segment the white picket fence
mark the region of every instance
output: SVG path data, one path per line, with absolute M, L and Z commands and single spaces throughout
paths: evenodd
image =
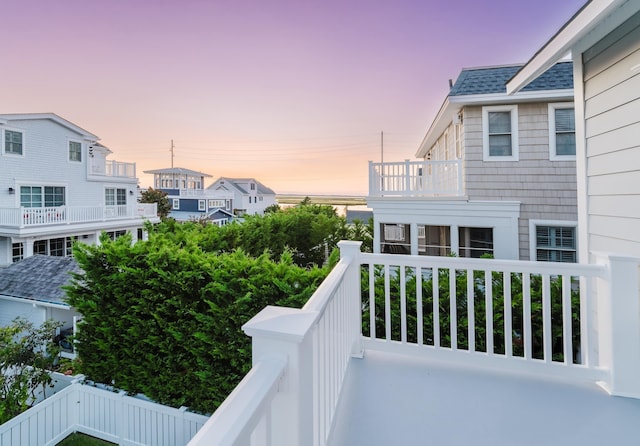
M 185 445 L 207 421 L 208 417 L 188 412 L 185 408 L 176 409 L 129 396 L 124 392 L 117 393 L 76 382 L 4 424 L 0 425 L 0 446 L 54 446 L 73 432 L 80 432 L 121 445 L 170 446 Z

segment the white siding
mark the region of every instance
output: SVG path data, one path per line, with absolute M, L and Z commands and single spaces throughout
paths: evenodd
M 627 21 L 588 50 L 583 53 L 584 71 L 586 154 L 588 204 L 588 242 L 591 251 L 613 251 L 623 254 L 640 255 L 640 35 L 640 12 Z
M 0 326 L 8 326 L 15 318 L 20 317 L 32 322 L 34 325 L 38 326 L 46 320 L 46 310 L 42 307 L 27 303 L 19 302 L 11 300 L 7 300 L 0 298 Z

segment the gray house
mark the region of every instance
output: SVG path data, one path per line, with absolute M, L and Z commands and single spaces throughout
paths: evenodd
M 374 249 L 378 252 L 442 255 L 453 253 L 461 257 L 478 257 L 488 253 L 497 258 L 530 260 L 575 262 L 577 257 L 577 207 L 575 151 L 575 124 L 573 100 L 573 70 L 571 62 L 560 62 L 529 83 L 516 94 L 507 96 L 505 84 L 522 66 L 514 65 L 463 69 L 455 82 L 417 150 L 415 161 L 370 163 L 370 190 L 367 202 L 374 214 Z

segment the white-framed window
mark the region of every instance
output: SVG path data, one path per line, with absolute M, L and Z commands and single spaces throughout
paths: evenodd
M 381 244 L 380 249 L 382 253 L 403 254 L 411 254 L 410 232 L 411 230 L 410 225 L 405 224 L 385 223 L 381 223 L 381 238 L 380 242 Z
M 225 200 L 215 200 L 211 199 L 209 200 L 208 201 L 208 206 L 210 209 L 213 208 L 224 208 L 225 206 Z
M 61 186 L 20 186 L 20 202 L 22 207 L 30 208 L 37 207 L 55 207 L 64 206 L 66 201 L 65 196 L 65 187 Z
M 73 242 L 77 240 L 77 237 L 72 237 L 46 239 L 34 241 L 33 246 L 33 253 L 36 254 L 64 257 L 68 257 L 72 255 L 72 250 Z
M 206 209 L 206 201 L 204 200 L 198 200 L 198 210 L 201 211 L 205 211 Z
M 20 131 L 15 130 L 5 129 L 3 142 L 4 142 L 4 154 L 20 155 L 24 155 L 24 133 Z
M 76 141 L 69 141 L 68 146 L 69 144 L 69 161 L 77 162 L 81 162 L 82 160 L 82 145 L 80 142 Z
M 180 200 L 176 198 L 172 199 L 172 209 L 177 210 L 181 209 L 180 208 Z
M 575 127 L 575 111 L 573 103 L 549 103 L 548 108 L 549 134 L 549 152 L 550 160 L 575 160 L 576 150 Z
M 126 198 L 127 190 L 123 188 L 105 188 L 105 205 L 107 206 L 122 205 L 126 205 Z
M 250 186 L 250 190 L 254 190 L 256 189 L 256 185 L 255 183 L 251 183 Z
M 530 220 L 530 256 L 531 260 L 542 261 L 564 262 L 577 263 L 577 222 L 573 221 L 558 221 Z
M 418 255 L 441 256 L 446 256 L 450 254 L 452 250 L 450 233 L 451 229 L 449 226 L 441 226 L 419 225 L 417 226 L 418 238 Z
M 458 227 L 459 249 L 459 256 L 469 258 L 480 258 L 484 255 L 489 255 L 493 256 L 494 252 L 494 245 L 493 228 L 481 227 Z
M 517 105 L 506 105 L 504 106 L 487 106 L 482 108 L 483 142 L 483 161 L 517 161 L 519 157 L 518 134 L 518 110 Z

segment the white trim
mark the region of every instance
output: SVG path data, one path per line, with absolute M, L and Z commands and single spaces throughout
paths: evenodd
M 482 111 L 483 149 L 483 161 L 487 161 L 491 162 L 496 161 L 519 161 L 519 151 L 518 120 L 518 108 L 517 103 L 513 105 L 483 106 Z M 511 156 L 490 156 L 489 133 L 489 112 L 510 112 L 511 126 Z
M 172 201 L 172 209 L 175 210 L 179 210 L 180 208 L 180 199 L 178 198 L 173 198 Z
M 578 223 L 577 221 L 557 220 L 545 220 L 529 219 L 529 245 L 530 261 L 537 261 L 537 244 L 536 229 L 538 226 L 559 227 L 569 227 L 574 228 L 574 234 L 576 246 L 575 245 L 576 255 L 576 262 L 579 262 L 579 250 Z
M 557 155 L 556 144 L 556 130 L 555 109 L 575 109 L 574 102 L 557 102 L 548 104 L 548 117 L 549 139 L 549 159 L 552 161 L 564 161 L 562 160 L 573 161 L 576 159 L 576 155 Z
M 198 202 L 198 211 L 206 211 L 206 200 L 202 199 L 199 199 Z
M 578 231 L 578 245 L 585 248 L 578 252 L 580 263 L 590 263 L 589 258 L 589 209 L 587 164 L 586 141 L 586 131 L 584 99 L 584 90 L 582 56 L 581 52 L 574 54 L 573 72 L 576 94 L 574 103 L 576 126 L 576 167 L 577 189 Z

